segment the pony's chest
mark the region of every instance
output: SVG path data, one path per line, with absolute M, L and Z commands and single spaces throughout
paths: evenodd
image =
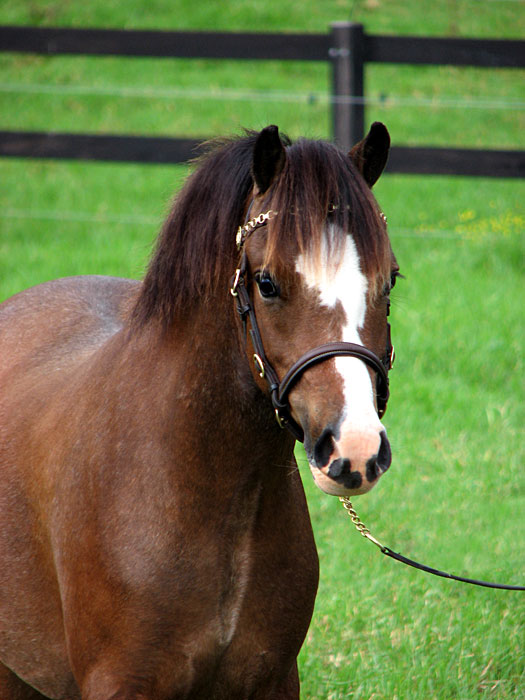
M 259 544 L 247 537 L 245 543 L 238 548 L 228 567 L 215 576 L 224 576 L 225 587 L 220 591 L 216 601 L 216 614 L 198 634 L 200 641 L 192 646 L 199 651 L 191 664 L 196 670 L 195 678 L 196 688 L 206 678 L 202 697 L 207 700 L 244 699 L 265 688 L 271 688 L 289 673 L 306 634 L 310 622 L 317 586 L 317 556 L 312 542 L 302 541 L 303 549 L 287 546 L 284 541 L 279 544 L 280 557 L 270 556 L 271 552 L 261 553 Z
M 234 698 L 236 688 L 240 699 L 246 697 L 252 692 L 251 684 L 255 687 L 270 686 L 275 680 L 286 674 L 297 655 L 305 637 L 311 618 L 317 587 L 317 557 L 313 553 L 311 558 L 306 558 L 291 556 L 286 562 L 274 563 L 268 571 L 265 560 L 251 571 L 223 611 L 223 631 L 228 634 L 228 644 L 219 666 L 216 682 L 217 689 L 228 688 L 228 693 L 223 697 Z M 219 691 L 217 697 L 223 698 Z

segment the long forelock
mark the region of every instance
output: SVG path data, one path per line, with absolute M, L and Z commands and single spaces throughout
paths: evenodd
M 328 258 L 336 268 L 345 245 L 347 234 L 352 236 L 357 249 L 363 273 L 367 276 L 370 291 L 373 295 L 382 289 L 390 272 L 390 246 L 383 217 L 373 195 L 348 156 L 331 144 L 320 141 L 299 141 L 287 149 L 286 165 L 279 180 L 268 194 L 265 205 L 279 213 L 268 225 L 265 264 L 267 268 L 285 275 L 292 259 L 300 255 L 314 264 L 325 265 Z

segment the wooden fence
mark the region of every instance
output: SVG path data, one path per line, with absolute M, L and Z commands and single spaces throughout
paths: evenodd
M 328 34 L 227 33 L 51 28 L 16 26 L 0 26 L 0 51 L 58 55 L 67 54 L 222 59 L 330 61 L 332 69 L 332 122 L 334 140 L 346 149 L 362 137 L 364 128 L 364 70 L 367 63 L 472 66 L 490 68 L 525 68 L 525 41 L 387 36 L 366 34 L 362 25 L 350 23 L 333 23 Z M 165 163 L 183 162 L 192 156 L 195 147 L 202 139 L 73 134 L 48 132 L 0 131 L 0 157 L 58 158 Z M 525 151 L 394 146 L 387 167 L 388 172 L 503 177 L 525 177 Z

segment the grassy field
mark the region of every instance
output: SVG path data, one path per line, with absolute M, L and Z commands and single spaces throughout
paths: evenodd
M 521 584 L 525 582 L 523 352 L 523 283 L 525 188 L 523 181 L 457 178 L 384 176 L 374 190 L 388 218 L 392 243 L 406 278 L 396 286 L 392 313 L 393 335 L 398 357 L 392 376 L 392 397 L 385 420 L 394 453 L 394 464 L 377 489 L 354 504 L 374 535 L 398 551 L 454 573 Z M 314 619 L 300 658 L 303 698 L 316 700 L 525 698 L 525 607 L 523 594 L 473 588 L 413 571 L 385 558 L 357 534 L 337 500 L 318 492 L 303 464 L 302 468 L 321 561 L 321 581 Z M 306 64 L 207 62 L 29 57 L 0 54 L 0 128 L 15 128 L 205 136 L 276 123 L 293 136 L 329 136 L 328 72 L 325 67 Z M 186 167 L 5 160 L 0 163 L 0 299 L 45 279 L 72 274 L 97 273 L 140 277 L 169 201 L 187 173 Z M 370 32 L 472 36 L 521 37 L 525 28 L 524 2 L 475 0 L 325 2 L 244 0 L 234 3 L 150 2 L 0 1 L 0 22 L 49 25 L 323 32 L 333 20 L 363 21 Z M 367 71 L 368 94 L 383 100 L 367 107 L 367 121 L 381 119 L 390 127 L 394 142 L 525 148 L 523 72 L 375 66 Z

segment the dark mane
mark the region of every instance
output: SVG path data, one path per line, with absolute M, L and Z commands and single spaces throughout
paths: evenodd
M 197 166 L 176 198 L 161 231 L 134 312 L 134 321 L 140 325 L 155 318 L 167 325 L 176 317 L 210 300 L 221 286 L 225 287 L 237 261 L 235 234 L 242 221 L 253 185 L 251 171 L 253 150 L 258 133 L 249 131 L 241 138 L 212 142 L 203 156 L 196 161 Z M 266 229 L 268 266 L 284 268 L 291 249 L 315 256 L 319 252 L 327 217 L 341 233 L 341 240 L 332 241 L 334 255 L 348 230 L 352 233 L 366 274 L 372 278 L 388 274 L 390 251 L 386 230 L 374 197 L 349 157 L 329 142 L 301 140 L 294 144 L 283 140 L 287 154 L 286 163 L 282 174 L 266 193 L 265 206 L 279 212 Z
M 181 310 L 208 297 L 216 288 L 225 264 L 231 271 L 235 254 L 235 234 L 241 220 L 248 196 L 253 185 L 250 169 L 254 144 L 257 137 L 257 132 L 248 132 L 243 138 L 213 142 L 204 145 L 206 152 L 194 162 L 197 166 L 175 199 L 170 212 L 161 230 L 134 313 L 135 321 L 140 325 L 155 317 L 167 323 Z

